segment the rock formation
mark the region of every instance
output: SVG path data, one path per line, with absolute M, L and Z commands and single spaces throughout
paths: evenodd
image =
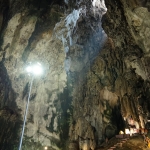
M 28 95 L 31 78 L 25 71 L 26 66 L 30 63 L 40 62 L 43 66 L 44 74 L 40 77 L 34 77 L 24 137 L 22 149 L 35 150 L 41 150 L 47 145 L 49 149 L 60 150 L 76 150 L 80 149 L 85 150 L 95 150 L 106 140 L 123 130 L 129 125 L 133 125 L 137 128 L 144 128 L 148 118 L 150 117 L 149 101 L 150 95 L 149 89 L 150 85 L 150 69 L 149 65 L 150 59 L 150 43 L 149 39 L 150 35 L 150 4 L 149 0 L 129 0 L 120 0 L 116 1 L 108 0 L 75 0 L 61 0 L 45 1 L 37 0 L 24 0 L 23 2 L 19 0 L 0 0 L 0 47 L 0 125 L 0 132 L 3 133 L 0 137 L 0 150 L 15 150 L 19 145 L 20 135 L 25 107 Z

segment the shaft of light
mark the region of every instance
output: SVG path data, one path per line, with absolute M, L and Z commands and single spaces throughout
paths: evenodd
M 20 140 L 19 149 L 17 150 L 21 150 L 23 137 L 24 133 L 25 125 L 27 116 L 29 103 L 31 92 L 33 81 L 34 77 L 33 75 L 30 83 L 30 86 L 28 98 L 27 102 L 26 107 L 24 118 L 23 127 L 22 128 L 22 132 Z

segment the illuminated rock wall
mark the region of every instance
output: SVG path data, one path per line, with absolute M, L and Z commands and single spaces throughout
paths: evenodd
M 25 69 L 29 62 L 33 63 L 37 61 L 43 65 L 44 73 L 43 77 L 35 77 L 33 84 L 23 144 L 23 148 L 31 150 L 37 149 L 41 150 L 45 145 L 50 149 L 61 150 L 95 149 L 101 145 L 101 143 L 110 138 L 126 127 L 124 119 L 129 123 L 128 119 L 132 116 L 132 119 L 143 129 L 149 115 L 150 98 L 149 85 L 149 38 L 150 32 L 149 19 L 150 1 L 139 2 L 135 0 L 129 2 L 124 0 L 116 1 L 107 0 L 105 3 L 103 0 L 84 0 L 46 1 L 26 0 L 22 2 L 19 0 L 6 1 L 2 0 L 0 4 L 1 11 L 0 16 L 1 41 L 0 44 L 1 48 L 0 53 L 0 85 L 1 89 L 0 94 L 0 105 L 1 111 L 10 114 L 10 110 L 19 116 L 11 121 L 16 123 L 8 130 L 11 134 L 15 128 L 21 125 L 20 121 L 22 120 L 26 104 L 31 77 L 26 74 Z M 9 143 L 14 147 L 19 146 L 19 141 L 21 128 L 18 128 L 18 139 L 14 133 Z M 2 112 L 0 117 L 2 122 L 5 117 Z M 10 150 L 10 147 L 3 147 L 1 149 Z M 4 143 L 9 144 L 5 141 L 1 140 L 0 143 Z M 14 136 L 16 139 L 15 143 L 13 140 Z M 8 137 L 4 134 L 4 139 Z

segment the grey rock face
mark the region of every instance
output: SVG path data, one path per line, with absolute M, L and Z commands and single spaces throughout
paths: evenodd
M 75 2 L 71 0 L 67 1 L 55 1 L 51 2 L 37 1 L 32 0 L 31 2 L 25 1 L 21 4 L 19 0 L 9 1 L 9 3 L 2 1 L 0 16 L 1 42 L 0 61 L 0 70 L 5 73 L 0 73 L 1 80 L 0 81 L 1 93 L 0 108 L 3 110 L 7 106 L 21 115 L 16 122 L 23 118 L 31 77 L 26 74 L 25 68 L 29 62 L 40 62 L 43 66 L 44 73 L 42 77 L 35 77 L 33 84 L 23 144 L 23 148 L 31 149 L 43 149 L 44 145 L 52 149 L 68 149 L 75 150 L 80 149 L 93 150 L 97 148 L 106 138 L 110 138 L 125 128 L 124 119 L 128 119 L 131 115 L 137 126 L 144 128 L 149 114 L 149 61 L 150 63 L 149 54 L 149 19 L 149 3 L 143 3 L 132 0 L 129 2 L 125 0 L 115 1 L 107 0 L 106 3 L 102 0 L 97 0 L 89 1 L 81 0 Z M 15 142 L 17 146 L 20 134 L 18 134 L 18 141 Z M 6 8 L 9 8 L 5 14 Z M 19 6 L 18 10 L 15 9 Z

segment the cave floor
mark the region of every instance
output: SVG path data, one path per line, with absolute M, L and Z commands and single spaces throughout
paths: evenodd
M 146 142 L 144 142 L 144 136 L 142 135 L 135 135 L 137 136 L 133 136 L 129 138 L 119 139 L 115 138 L 115 137 L 111 139 L 107 142 L 107 144 L 105 143 L 99 148 L 96 150 L 150 150 L 150 148 L 147 147 Z

